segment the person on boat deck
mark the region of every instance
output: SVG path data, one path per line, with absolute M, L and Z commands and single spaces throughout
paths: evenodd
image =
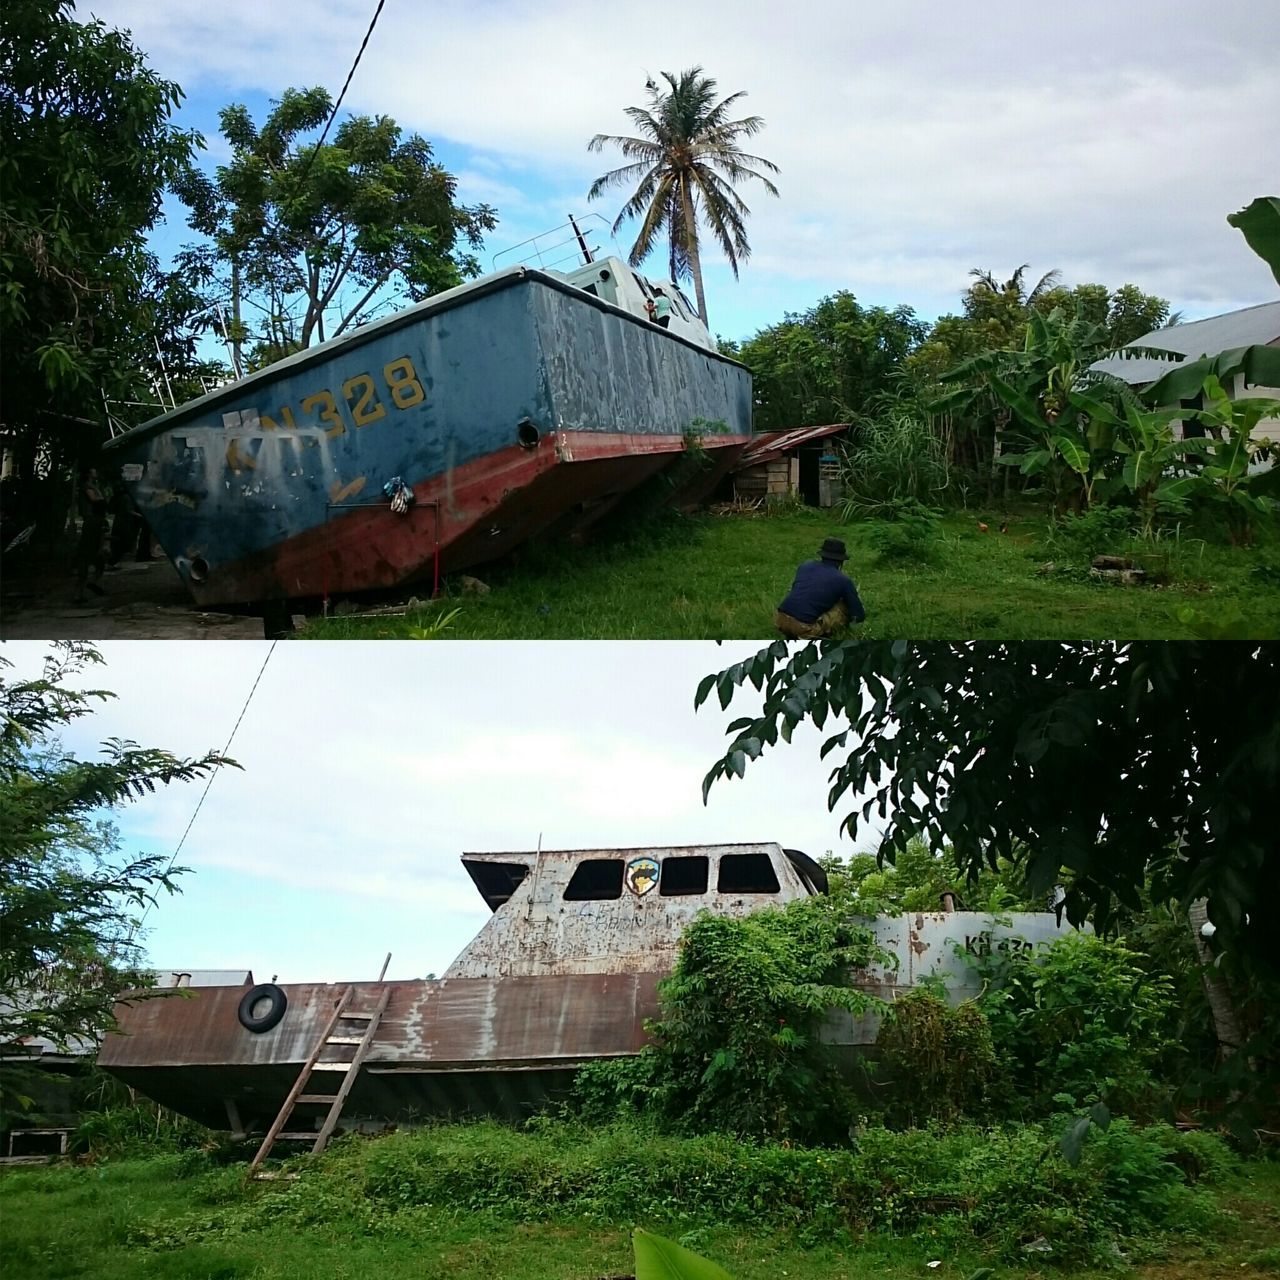
M 646 304 L 652 321 L 665 329 L 669 327 L 672 304 L 660 286 L 654 286 L 655 297 Z
M 830 635 L 853 622 L 862 623 L 866 615 L 855 585 L 840 568 L 848 558 L 844 541 L 827 537 L 820 550 L 819 559 L 800 564 L 790 591 L 775 612 L 775 626 L 785 635 L 793 638 L 808 639 Z

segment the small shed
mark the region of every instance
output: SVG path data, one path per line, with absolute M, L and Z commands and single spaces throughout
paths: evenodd
M 752 438 L 733 468 L 734 498 L 742 502 L 797 497 L 808 506 L 829 507 L 838 503 L 842 495 L 838 459 L 834 451 L 836 441 L 849 430 L 850 424 L 829 424 L 761 434 Z

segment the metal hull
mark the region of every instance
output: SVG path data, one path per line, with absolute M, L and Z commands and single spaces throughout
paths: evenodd
M 346 1108 L 347 1126 L 362 1119 L 404 1123 L 429 1116 L 487 1113 L 519 1118 L 567 1090 L 574 1071 L 587 1060 L 638 1052 L 645 1041 L 644 1020 L 657 1014 L 657 973 L 432 980 L 390 983 L 391 996 L 375 1045 L 358 1076 Z M 258 1035 L 243 1028 L 236 1015 L 244 988 L 192 988 L 190 996 L 153 999 L 117 1009 L 121 1033 L 106 1036 L 99 1054 L 100 1066 L 162 1104 L 216 1128 L 264 1129 L 275 1115 L 324 1028 L 344 986 L 301 984 L 283 987 L 289 1004 L 281 1023 Z M 352 1007 L 371 1007 L 383 987 L 357 983 Z
M 462 977 L 390 983 L 390 1002 L 373 1047 L 354 1085 L 343 1119 L 345 1128 L 410 1123 L 434 1116 L 484 1114 L 520 1118 L 568 1092 L 574 1070 L 590 1060 L 634 1054 L 646 1043 L 645 1020 L 659 1016 L 657 986 L 666 970 Z M 270 1031 L 256 1035 L 240 1025 L 237 1010 L 245 988 L 193 988 L 189 998 L 166 997 L 117 1008 L 120 1033 L 106 1036 L 98 1056 L 101 1067 L 160 1103 L 213 1127 L 262 1131 L 270 1124 L 314 1047 L 345 985 L 302 984 L 284 987 L 289 1005 L 282 1021 Z M 1000 918 L 978 913 L 924 913 L 875 919 L 871 926 L 893 962 L 857 974 L 856 987 L 889 1002 L 926 979 L 941 979 L 954 1001 L 975 997 L 981 989 L 977 974 L 962 957 L 1004 948 L 1031 949 L 1071 931 L 1048 913 L 1016 913 Z M 880 1019 L 833 1011 L 821 1034 L 848 1065 L 875 1042 Z M 371 1007 L 383 988 L 377 983 L 356 984 L 352 1007 Z M 463 968 L 484 963 L 483 949 L 458 958 Z M 518 939 L 508 937 L 509 951 L 516 952 Z
M 198 604 L 230 604 L 397 587 L 494 558 L 562 519 L 587 521 L 636 485 L 684 455 L 686 433 L 700 421 L 724 425 L 701 441 L 711 458 L 704 481 L 719 477 L 750 436 L 751 375 L 741 366 L 541 272 L 518 268 L 450 292 L 270 367 L 118 438 L 109 446 L 139 509 Z M 417 499 L 404 516 L 394 514 L 382 486 L 398 476 Z

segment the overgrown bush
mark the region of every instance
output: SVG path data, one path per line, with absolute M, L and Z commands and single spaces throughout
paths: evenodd
M 995 952 L 977 961 L 987 987 L 979 1002 L 989 1022 L 1007 1093 L 1037 1114 L 1102 1100 L 1114 1111 L 1148 1113 L 1160 1093 L 1154 1069 L 1166 1048 L 1165 1036 L 1174 997 L 1170 979 L 1158 972 L 1144 971 L 1138 957 L 1121 943 L 1083 934 L 1070 934 L 1032 952 Z
M 945 442 L 930 417 L 922 412 L 891 408 L 882 415 L 860 421 L 854 443 L 842 450 L 840 472 L 845 496 L 841 506 L 845 519 L 872 517 L 884 518 L 894 503 L 909 499 L 925 505 L 942 501 L 950 485 L 948 452 Z
M 889 1005 L 875 1042 L 883 1075 L 887 1075 L 886 1116 L 894 1125 L 914 1125 L 930 1119 L 953 1122 L 963 1117 L 979 1116 L 986 1110 L 986 1095 L 994 1073 L 996 1059 L 990 1027 L 980 1008 L 970 1000 L 952 1008 L 942 996 L 924 988 L 916 988 Z
M 484 1213 L 505 1221 L 587 1220 L 601 1224 L 644 1222 L 656 1228 L 732 1224 L 787 1231 L 808 1243 L 876 1230 L 919 1236 L 938 1248 L 975 1242 L 1004 1257 L 1020 1257 L 1025 1243 L 1043 1240 L 1046 1260 L 1073 1263 L 1111 1261 L 1117 1244 L 1158 1230 L 1201 1229 L 1212 1220 L 1207 1196 L 1190 1184 L 1211 1179 L 1230 1165 L 1229 1153 L 1209 1135 L 1181 1135 L 1167 1125 L 1142 1130 L 1121 1119 L 1085 1144 L 1079 1168 L 1070 1168 L 1060 1154 L 1053 1125 L 896 1132 L 869 1127 L 850 1150 L 742 1142 L 721 1134 L 679 1138 L 623 1124 L 595 1128 L 544 1119 L 522 1134 L 494 1123 L 440 1126 L 369 1141 L 342 1141 L 323 1156 L 314 1176 L 272 1187 L 272 1219 L 296 1226 L 354 1226 L 362 1233 L 402 1237 L 419 1213 Z M 137 1244 L 166 1249 L 239 1229 L 262 1214 L 260 1198 L 235 1190 L 216 1172 L 196 1188 L 216 1208 L 136 1232 Z
M 1122 554 L 1131 538 L 1134 515 L 1131 509 L 1119 506 L 1095 505 L 1082 514 L 1068 513 L 1050 525 L 1049 546 L 1053 553 L 1081 561 L 1089 561 L 1101 554 Z
M 878 553 L 879 563 L 897 562 L 925 563 L 934 559 L 941 545 L 941 513 L 912 499 L 904 499 L 885 506 L 881 520 L 872 526 L 868 540 Z
M 817 896 L 738 919 L 702 915 L 684 932 L 676 969 L 659 987 L 661 1014 L 648 1028 L 655 1042 L 632 1064 L 598 1064 L 583 1069 L 578 1093 L 581 1104 L 594 1116 L 646 1110 L 670 1127 L 807 1141 L 839 1139 L 847 1129 L 853 1101 L 830 1050 L 819 1038 L 819 1029 L 833 1007 L 861 1013 L 880 1002 L 847 984 L 851 970 L 865 966 L 879 952 L 868 927 L 848 921 L 829 897 Z
M 182 1152 L 195 1152 L 218 1145 L 220 1136 L 194 1121 L 152 1103 L 143 1101 L 125 1105 L 113 1106 L 83 1114 L 74 1135 L 74 1144 L 96 1158 L 124 1158 Z

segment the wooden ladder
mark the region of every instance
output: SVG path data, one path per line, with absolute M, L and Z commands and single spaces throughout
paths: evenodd
M 312 1141 L 312 1155 L 323 1151 L 332 1137 L 347 1098 L 373 1042 L 390 997 L 390 990 L 385 987 L 376 1006 L 370 1011 L 351 1011 L 346 1009 L 355 988 L 349 985 L 340 997 L 328 1022 L 249 1167 L 248 1178 L 256 1180 L 268 1180 L 274 1175 L 260 1169 L 277 1141 Z M 329 1104 L 329 1110 L 318 1132 L 286 1131 L 285 1126 L 297 1106 L 307 1104 Z M 343 1073 L 343 1078 L 335 1094 L 304 1092 L 313 1074 L 321 1072 Z M 356 1045 L 351 1061 L 320 1061 L 325 1049 L 337 1045 Z M 364 1022 L 363 1034 L 339 1033 L 340 1022 Z

